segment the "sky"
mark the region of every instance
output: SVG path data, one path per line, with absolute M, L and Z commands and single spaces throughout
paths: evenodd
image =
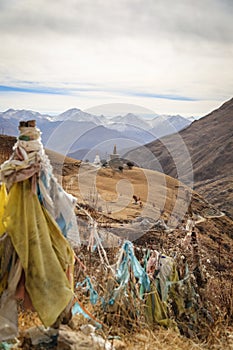
M 78 108 L 89 111 L 103 113 L 112 107 L 115 114 L 125 106 L 129 113 L 134 105 L 134 112 L 140 111 L 162 114 L 180 114 L 186 116 L 202 116 L 217 108 L 233 96 L 233 0 L 65 0 L 0 0 L 0 112 L 9 108 L 20 109 L 28 109 L 44 113 L 57 114 L 71 108 Z

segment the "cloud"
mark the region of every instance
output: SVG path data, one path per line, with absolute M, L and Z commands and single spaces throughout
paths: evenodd
M 61 95 L 65 95 L 69 94 L 67 90 L 57 88 L 39 87 L 41 88 L 35 87 L 20 87 L 12 86 L 0 85 L 0 92 L 15 92 L 26 93 L 45 94 Z
M 155 111 L 158 104 L 170 100 L 175 104 L 176 100 L 187 102 L 227 99 L 231 96 L 233 88 L 232 58 L 233 54 L 233 23 L 232 19 L 233 1 L 221 0 L 140 0 L 49 0 L 9 0 L 0 2 L 0 75 L 2 87 L 1 94 L 13 96 L 11 88 L 16 93 L 53 96 L 60 95 L 67 96 L 67 101 L 71 101 L 70 96 L 84 99 L 93 98 L 93 105 L 98 98 L 107 103 L 112 97 L 114 104 L 116 99 L 130 98 L 147 103 L 153 101 Z
M 175 100 L 184 101 L 196 101 L 197 99 L 190 97 L 186 96 L 172 95 L 166 95 L 157 93 L 141 92 L 143 91 L 138 92 L 134 91 L 129 91 L 125 93 L 131 96 L 141 97 L 157 99 Z
M 182 37 L 182 40 L 189 39 L 204 40 L 222 42 L 230 42 L 233 38 L 233 26 L 232 15 L 233 5 L 232 1 L 212 0 L 178 0 L 175 2 L 171 0 L 113 0 L 109 1 L 101 0 L 68 0 L 37 0 L 36 5 L 34 0 L 30 0 L 18 1 L 8 0 L 0 14 L 0 27 L 3 32 L 12 33 L 19 35 L 25 34 L 27 36 L 36 35 L 40 36 L 46 33 L 56 33 L 59 35 L 65 35 L 89 38 L 111 38 L 128 37 L 132 38 L 145 36 L 157 39 L 164 38 Z
M 122 87 L 121 89 L 117 89 L 106 87 L 100 85 L 99 87 L 95 87 L 95 85 L 87 87 L 79 87 L 75 86 L 75 87 L 71 85 L 64 88 L 58 87 L 48 87 L 36 85 L 32 83 L 29 84 L 24 82 L 18 84 L 22 86 L 14 86 L 0 85 L 0 92 L 9 93 L 15 92 L 24 93 L 36 94 L 55 95 L 78 95 L 82 94 L 83 95 L 91 93 L 97 93 L 95 92 L 110 94 L 108 93 L 114 94 L 117 96 L 121 95 L 126 96 L 139 97 L 157 99 L 175 100 L 184 101 L 197 101 L 197 99 L 187 96 L 172 95 L 168 95 L 157 93 L 152 93 L 144 91 L 139 91 L 133 90 L 129 91 Z

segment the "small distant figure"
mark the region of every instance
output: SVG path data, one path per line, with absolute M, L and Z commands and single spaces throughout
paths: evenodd
M 140 208 L 143 208 L 143 204 L 141 200 L 139 203 Z
M 140 197 L 138 197 L 135 195 L 133 195 L 134 203 L 134 204 L 138 204 L 139 201 L 140 203 Z

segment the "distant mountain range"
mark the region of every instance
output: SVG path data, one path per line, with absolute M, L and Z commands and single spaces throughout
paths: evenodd
M 46 147 L 53 150 L 72 157 L 78 159 L 88 158 L 92 161 L 97 153 L 102 157 L 107 157 L 112 151 L 114 144 L 117 145 L 118 152 L 122 152 L 150 142 L 165 135 L 180 131 L 190 125 L 192 121 L 179 115 L 172 116 L 168 115 L 155 115 L 155 117 L 148 120 L 135 114 L 129 113 L 124 116 L 107 117 L 103 115 L 98 116 L 88 113 L 76 108 L 72 108 L 56 116 L 52 116 L 28 110 L 19 110 L 9 109 L 4 112 L 0 112 L 0 134 L 4 134 L 14 136 L 18 135 L 18 126 L 19 120 L 26 120 L 35 119 L 39 128 L 42 132 L 42 141 Z

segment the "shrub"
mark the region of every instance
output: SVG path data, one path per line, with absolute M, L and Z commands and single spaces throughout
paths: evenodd
M 134 165 L 134 163 L 130 161 L 129 161 L 126 163 L 129 169 L 132 169 Z

